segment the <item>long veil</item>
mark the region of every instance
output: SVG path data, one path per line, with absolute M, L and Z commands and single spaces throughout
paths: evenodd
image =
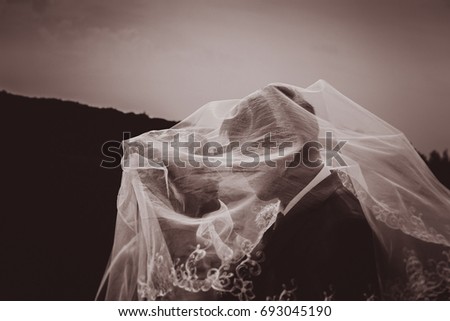
M 450 192 L 438 182 L 403 133 L 349 99 L 322 80 L 306 88 L 282 84 L 271 84 L 241 99 L 210 102 L 170 129 L 149 132 L 123 142 L 124 154 L 122 161 L 123 175 L 117 202 L 118 210 L 114 243 L 109 263 L 100 288 L 107 300 L 206 299 L 220 299 L 225 292 L 239 299 L 253 299 L 252 285 L 240 277 L 243 273 L 258 275 L 260 266 L 250 254 L 281 209 L 280 199 L 269 197 L 278 179 L 290 180 L 285 167 L 279 167 L 280 162 L 290 163 L 313 139 L 322 163 L 338 173 L 343 185 L 357 197 L 374 235 L 380 299 L 450 299 Z M 280 149 L 278 142 L 291 142 Z M 269 138 L 272 145 L 261 146 Z M 289 183 L 298 184 L 298 176 Z

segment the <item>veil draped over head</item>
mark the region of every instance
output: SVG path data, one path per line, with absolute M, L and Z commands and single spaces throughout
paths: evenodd
M 233 268 L 236 262 L 244 262 L 246 273 L 257 275 L 261 266 L 249 255 L 266 230 L 275 220 L 278 212 L 286 206 L 276 191 L 281 182 L 286 186 L 302 186 L 302 173 L 307 177 L 307 170 L 293 176 L 289 169 L 299 158 L 311 168 L 325 164 L 332 171 L 337 171 L 343 185 L 355 195 L 361 204 L 365 218 L 373 232 L 381 299 L 450 299 L 450 193 L 435 178 L 403 133 L 344 96 L 322 79 L 306 89 L 284 84 L 271 84 L 242 99 L 210 102 L 170 129 L 149 132 L 123 142 L 124 154 L 122 161 L 123 175 L 117 202 L 118 210 L 114 244 L 110 260 L 100 289 L 108 300 L 204 299 L 220 299 L 223 293 L 229 293 L 239 299 L 253 299 L 251 283 L 230 281 L 242 274 L 242 263 Z M 288 199 L 296 196 L 287 189 L 283 192 Z M 309 145 L 310 154 L 303 153 Z

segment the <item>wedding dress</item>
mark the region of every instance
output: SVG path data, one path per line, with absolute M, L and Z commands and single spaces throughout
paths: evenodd
M 151 131 L 123 142 L 124 154 L 122 161 L 123 175 L 117 202 L 118 209 L 114 243 L 109 264 L 99 290 L 99 298 L 110 300 L 183 300 L 258 299 L 258 289 L 253 283 L 264 271 L 264 251 L 256 251 L 286 207 L 275 192 L 282 180 L 285 186 L 302 184 L 300 175 L 290 177 L 290 165 L 301 157 L 308 144 L 318 151 L 317 163 L 301 160 L 312 168 L 326 165 L 336 182 L 344 187 L 347 199 L 353 198 L 373 241 L 373 258 L 378 290 L 376 294 L 364 293 L 367 299 L 417 300 L 422 299 L 450 299 L 450 192 L 438 182 L 403 133 L 349 99 L 321 79 L 307 88 L 281 84 L 271 84 L 241 99 L 210 102 L 170 129 Z M 279 284 L 278 292 L 269 299 L 298 299 L 303 290 L 293 285 Z M 310 190 L 305 197 L 312 201 L 322 202 L 321 193 Z M 326 288 L 322 299 L 333 298 Z M 295 222 L 290 229 L 301 228 Z M 321 186 L 326 189 L 328 183 L 324 180 Z

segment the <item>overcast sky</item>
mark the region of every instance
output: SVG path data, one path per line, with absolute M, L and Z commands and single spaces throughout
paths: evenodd
M 274 1 L 214 0 L 155 1 L 133 0 L 0 0 L 0 88 L 24 95 L 54 97 L 78 101 L 96 106 L 111 106 L 125 111 L 146 112 L 149 116 L 180 120 L 208 101 L 242 97 L 270 82 L 283 82 L 305 87 L 323 78 L 346 95 L 404 132 L 418 149 L 425 152 L 436 149 L 441 151 L 450 146 L 449 124 L 450 114 L 450 0 L 322 0 L 300 1 L 278 0 Z

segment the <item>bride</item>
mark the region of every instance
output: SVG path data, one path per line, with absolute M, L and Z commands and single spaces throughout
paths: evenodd
M 323 80 L 305 89 L 283 84 L 271 84 L 242 99 L 209 103 L 169 130 L 147 132 L 124 143 L 123 176 L 119 194 L 115 239 L 110 261 L 97 296 L 109 300 L 177 300 L 264 299 L 291 300 L 450 299 L 450 193 L 434 177 L 402 133 L 341 94 Z

